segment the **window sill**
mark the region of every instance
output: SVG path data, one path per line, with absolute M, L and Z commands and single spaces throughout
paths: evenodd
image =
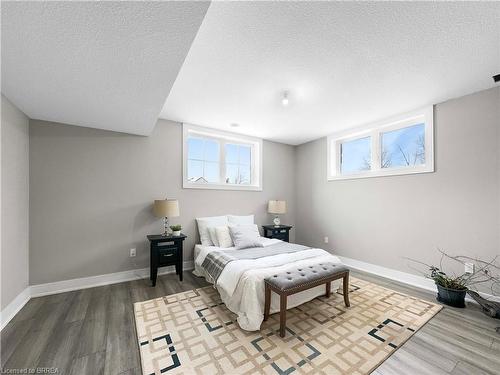
M 262 191 L 262 187 L 253 185 L 244 185 L 210 184 L 196 184 L 183 182 L 183 189 L 194 189 L 217 190 L 224 190 L 247 191 Z
M 417 168 L 412 168 L 410 169 L 404 168 L 373 171 L 368 173 L 355 174 L 345 175 L 332 176 L 328 176 L 327 181 L 359 179 L 377 177 L 385 177 L 403 175 L 408 175 L 426 173 L 434 173 L 434 166 L 430 166 L 424 166 Z

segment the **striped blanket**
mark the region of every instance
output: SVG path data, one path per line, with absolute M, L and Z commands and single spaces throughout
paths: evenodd
M 210 281 L 216 284 L 219 277 L 228 263 L 237 260 L 248 260 L 257 259 L 270 256 L 282 254 L 291 253 L 307 250 L 312 248 L 301 245 L 288 243 L 289 242 L 280 242 L 269 246 L 237 250 L 216 250 L 209 253 L 203 261 L 202 266 L 210 277 Z

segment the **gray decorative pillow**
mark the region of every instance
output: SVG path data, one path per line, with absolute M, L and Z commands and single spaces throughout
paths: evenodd
M 235 247 L 237 249 L 242 249 L 256 247 L 263 247 L 263 245 L 257 225 L 253 224 L 249 224 L 246 225 L 229 226 L 229 230 Z

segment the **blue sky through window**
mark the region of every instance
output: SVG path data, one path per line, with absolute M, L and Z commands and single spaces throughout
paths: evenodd
M 227 143 L 225 146 L 226 174 L 226 183 L 237 184 L 251 184 L 251 146 L 231 144 Z
M 219 155 L 220 149 L 219 144 L 216 140 L 191 137 L 188 140 L 188 180 L 193 182 L 204 183 L 215 183 L 219 182 Z
M 354 173 L 370 169 L 371 159 L 371 137 L 365 137 L 341 143 L 341 174 L 347 174 Z
M 381 133 L 382 159 L 382 168 L 388 168 L 409 166 L 425 164 L 425 125 L 422 123 L 391 131 Z
M 421 165 L 425 164 L 425 123 L 420 123 L 414 125 L 398 129 L 380 133 L 381 153 L 381 168 L 394 168 Z M 341 142 L 341 174 L 351 174 L 371 169 L 371 136 Z

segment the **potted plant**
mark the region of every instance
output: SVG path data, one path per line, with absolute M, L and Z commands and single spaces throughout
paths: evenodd
M 430 265 L 413 259 L 405 258 L 411 261 L 418 263 L 427 267 L 431 274 L 423 272 L 424 276 L 431 279 L 435 282 L 438 291 L 437 300 L 447 305 L 455 307 L 465 307 L 465 297 L 468 292 L 475 300 L 479 293 L 472 292 L 480 284 L 485 284 L 490 287 L 491 295 L 498 295 L 498 288 L 500 285 L 500 278 L 498 274 L 500 267 L 497 262 L 499 256 L 495 256 L 491 261 L 485 261 L 481 259 L 460 255 L 451 255 L 439 249 L 438 250 L 441 254 L 440 266 Z M 457 276 L 448 274 L 443 271 L 443 260 L 448 260 L 457 263 L 462 267 L 466 266 L 472 272 L 466 272 Z M 483 304 L 479 302 L 484 309 Z M 498 316 L 500 317 L 500 311 Z
M 465 297 L 468 289 L 466 283 L 468 274 L 464 274 L 457 277 L 448 276 L 445 272 L 441 271 L 438 267 L 432 266 L 430 268 L 431 273 L 429 277 L 434 280 L 438 290 L 437 299 L 438 301 L 450 306 L 462 308 L 465 307 Z
M 181 234 L 181 232 L 182 226 L 180 224 L 169 226 L 172 231 L 172 235 L 175 236 L 180 236 Z

